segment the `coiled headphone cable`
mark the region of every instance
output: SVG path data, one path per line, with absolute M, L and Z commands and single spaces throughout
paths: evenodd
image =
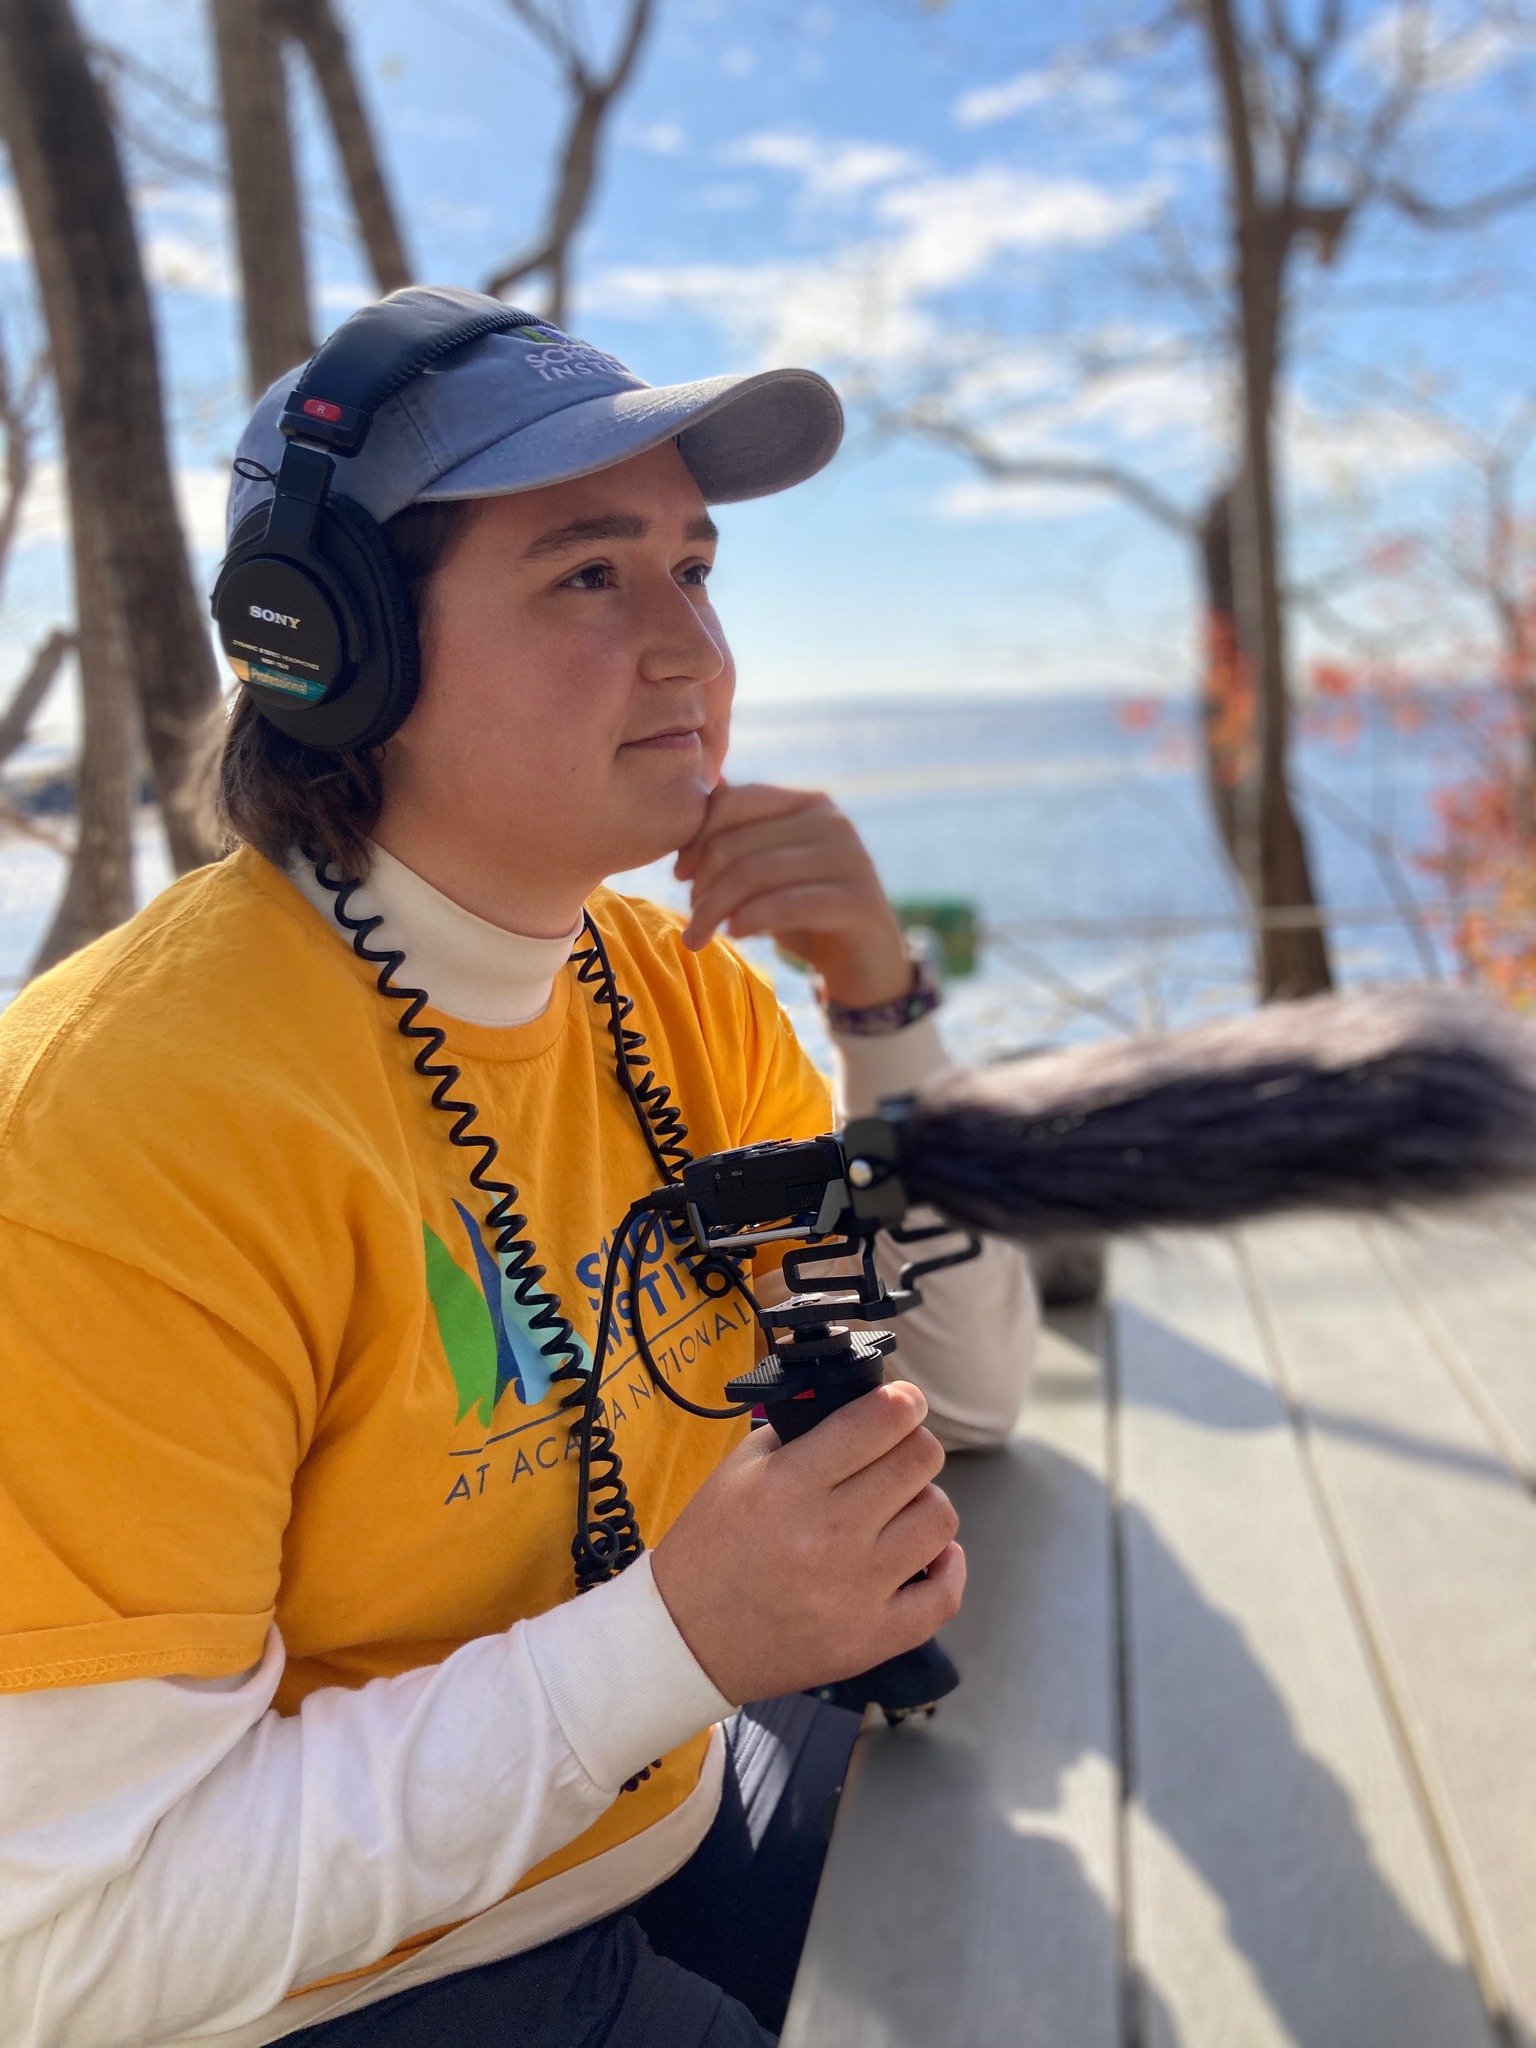
M 637 1269 L 658 1231 L 664 1235 L 706 1299 L 739 1291 L 755 1311 L 758 1305 L 733 1260 L 699 1252 L 685 1216 L 675 1209 L 660 1211 L 651 1193 L 632 1205 L 610 1244 L 591 1369 L 558 1296 L 548 1289 L 517 1186 L 492 1173 L 500 1151 L 497 1139 L 478 1129 L 479 1105 L 455 1094 L 462 1070 L 442 1055 L 447 1033 L 418 1019 L 431 1000 L 427 990 L 396 980 L 407 961 L 403 949 L 369 943 L 384 922 L 382 915 L 354 916 L 350 908 L 363 879 L 338 877 L 305 849 L 319 884 L 333 897 L 332 912 L 358 958 L 374 969 L 377 993 L 399 1006 L 395 1028 L 413 1048 L 412 1066 L 431 1087 L 431 1105 L 450 1119 L 449 1143 L 475 1155 L 467 1176 L 483 1200 L 496 1256 L 555 1382 L 566 1385 L 559 1411 L 569 1415 L 578 1450 L 578 1504 L 572 1550 L 578 1593 L 614 1577 L 640 1556 L 645 1548 L 601 1392 L 619 1278 L 627 1249 L 632 1328 L 648 1377 L 670 1401 L 694 1416 L 725 1420 L 747 1413 L 745 1407 L 703 1408 L 675 1392 L 658 1367 L 642 1325 Z M 606 1012 L 617 1077 L 664 1186 L 673 1186 L 692 1159 L 680 1110 L 650 1065 L 644 1034 L 630 1024 L 634 1002 L 619 989 L 602 936 L 589 914 L 583 913 L 584 941 L 570 956 L 579 980 Z

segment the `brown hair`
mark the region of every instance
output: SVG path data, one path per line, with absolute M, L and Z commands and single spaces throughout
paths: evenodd
M 282 868 L 301 850 L 351 878 L 367 875 L 369 838 L 382 806 L 382 747 L 338 753 L 309 747 L 278 730 L 262 716 L 246 690 L 236 690 L 227 720 L 217 772 L 216 813 L 229 844 L 248 843 Z M 409 505 L 381 529 L 419 622 L 430 578 L 443 565 L 474 511 L 474 500 Z

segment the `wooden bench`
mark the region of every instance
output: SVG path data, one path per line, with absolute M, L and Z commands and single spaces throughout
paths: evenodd
M 952 1461 L 946 1481 L 961 1510 L 971 1591 L 948 1640 L 965 1682 L 926 1728 L 865 1729 L 846 1789 L 785 2034 L 793 2048 L 1506 2048 L 1536 2041 L 1536 1212 L 1512 1210 L 1380 1224 L 1314 1218 L 1118 1249 L 1105 1310 L 1053 1317 L 1029 1408 L 1006 1452 Z

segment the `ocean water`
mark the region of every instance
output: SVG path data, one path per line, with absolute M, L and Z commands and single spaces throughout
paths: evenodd
M 1188 714 L 1169 706 L 1146 728 L 1111 699 L 1072 697 L 745 707 L 739 713 L 727 772 L 734 778 L 825 788 L 854 818 L 893 896 L 960 895 L 976 905 L 985 938 L 978 972 L 949 986 L 945 1030 L 958 1056 L 980 1059 L 1023 1046 L 1193 1021 L 1251 1003 L 1250 948 L 1237 891 L 1210 825 Z M 1323 900 L 1340 916 L 1333 952 L 1340 982 L 1355 986 L 1453 971 L 1443 935 L 1435 929 L 1436 891 L 1415 860 L 1433 838 L 1435 791 L 1467 768 L 1468 724 L 1451 697 L 1424 700 L 1411 733 L 1381 708 L 1356 722 L 1352 739 L 1317 732 L 1300 737 L 1295 774 Z M 19 978 L 44 929 L 63 869 L 55 849 L 12 833 L 0 838 L 0 1001 Z M 814 1050 L 825 1045 L 806 981 L 764 942 L 747 949 L 771 974 Z M 167 878 L 155 828 L 147 822 L 139 841 L 139 891 L 145 899 Z M 619 881 L 666 902 L 684 900 L 665 864 Z M 1416 935 L 1397 908 L 1404 895 L 1421 904 L 1426 921 Z
M 947 990 L 945 1033 L 957 1055 L 974 1060 L 1033 1045 L 1187 1023 L 1252 1005 L 1251 945 L 1239 893 L 1211 824 L 1190 717 L 1180 706 L 1162 709 L 1149 727 L 1128 722 L 1124 704 L 1109 698 L 987 700 L 750 711 L 739 722 L 727 771 L 735 778 L 825 787 L 856 822 L 893 897 L 958 895 L 975 903 L 985 931 L 980 970 Z M 1333 944 L 1336 973 L 1346 987 L 1453 974 L 1449 949 L 1433 925 L 1440 898 L 1415 858 L 1433 843 L 1435 792 L 1469 767 L 1469 726 L 1454 697 L 1422 701 L 1411 733 L 1383 706 L 1348 724 L 1298 736 L 1295 779 L 1323 900 L 1343 916 Z M 747 948 L 773 974 L 801 1032 L 814 1047 L 824 1043 L 807 984 L 760 943 Z M 633 879 L 662 900 L 682 900 L 663 869 Z M 1421 906 L 1416 933 L 1397 907 L 1406 896 Z

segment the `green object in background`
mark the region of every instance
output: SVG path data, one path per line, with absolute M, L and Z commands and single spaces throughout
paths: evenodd
M 904 933 L 919 939 L 936 971 L 945 979 L 962 977 L 976 972 L 980 945 L 979 922 L 974 904 L 964 898 L 895 898 L 892 905 Z M 810 973 L 809 965 L 781 943 L 775 942 L 777 956 L 798 972 Z
M 975 973 L 978 964 L 979 926 L 974 904 L 965 899 L 949 897 L 895 899 L 892 904 L 904 932 L 911 934 L 931 933 L 936 944 L 936 963 L 946 978 L 956 978 Z

